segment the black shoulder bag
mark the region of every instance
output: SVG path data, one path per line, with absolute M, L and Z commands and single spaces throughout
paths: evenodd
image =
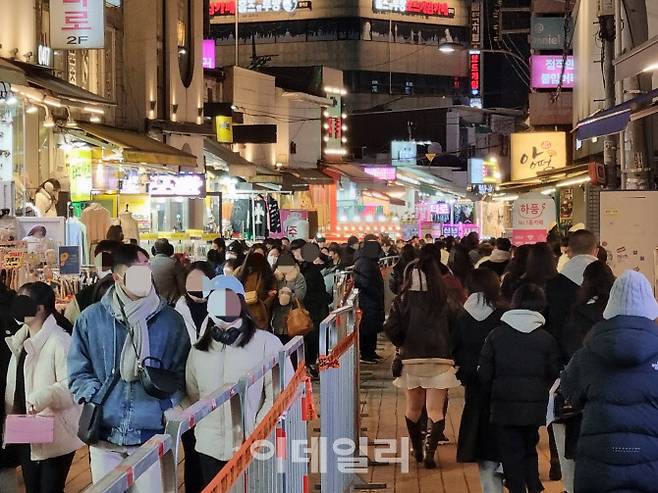
M 156 357 L 148 356 L 138 363 L 138 375 L 145 392 L 150 396 L 159 400 L 166 399 L 170 397 L 179 389 L 180 379 L 176 372 L 164 368 L 161 360 Z M 127 337 L 129 337 L 137 358 L 139 358 L 139 353 L 134 341 L 132 329 L 128 323 L 128 317 L 126 316 L 123 304 L 119 302 L 124 320 L 124 324 L 128 333 Z M 157 367 L 145 364 L 149 360 L 157 363 Z
M 78 438 L 88 445 L 92 445 L 98 442 L 100 438 L 100 433 L 103 415 L 103 406 L 107 398 L 119 379 L 119 373 L 116 367 L 116 361 L 114 361 L 112 372 L 101 388 L 91 401 L 84 404 L 79 422 L 78 433 Z

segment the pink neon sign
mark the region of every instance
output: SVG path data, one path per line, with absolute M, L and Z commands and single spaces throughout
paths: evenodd
M 203 69 L 212 69 L 216 68 L 216 61 L 215 40 L 203 40 L 202 51 Z
M 363 168 L 364 172 L 380 180 L 387 181 L 396 181 L 397 177 L 396 167 L 382 166 L 379 167 L 367 167 Z
M 533 88 L 557 88 L 560 82 L 560 78 L 562 75 L 562 88 L 573 88 L 575 84 L 575 69 L 573 56 L 566 56 L 566 62 L 562 55 L 534 55 L 530 57 L 531 73 L 531 84 Z M 564 61 L 564 72 L 562 69 Z

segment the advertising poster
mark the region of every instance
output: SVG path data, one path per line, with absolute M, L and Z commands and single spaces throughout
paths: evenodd
M 288 237 L 291 240 L 299 238 L 305 240 L 309 239 L 309 216 L 308 211 L 304 210 L 288 209 L 281 209 L 280 214 L 282 226 L 282 233 L 270 234 L 271 237 L 276 238 Z
M 562 80 L 561 88 L 573 88 L 575 85 L 575 69 L 574 58 L 570 55 L 565 58 L 563 55 L 534 55 L 530 57 L 531 77 L 531 84 L 532 88 L 557 88 L 560 84 L 560 77 Z
M 72 202 L 85 201 L 89 200 L 91 196 L 91 191 L 93 186 L 92 179 L 92 149 L 74 149 L 66 153 L 67 159 L 69 166 L 70 194 L 70 198 Z
M 79 275 L 81 268 L 81 262 L 80 247 L 76 245 L 77 246 L 63 246 L 59 247 L 59 267 L 61 275 Z
M 566 137 L 565 132 L 524 132 L 522 133 L 513 133 L 511 137 L 511 174 L 512 180 L 519 180 L 535 178 L 538 172 L 547 171 L 565 167 L 567 158 Z
M 50 19 L 50 28 L 51 48 L 71 50 L 104 48 L 105 31 L 104 12 L 104 0 L 51 0 L 49 5 Z

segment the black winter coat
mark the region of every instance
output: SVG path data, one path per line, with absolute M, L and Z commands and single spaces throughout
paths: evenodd
M 453 352 L 455 363 L 458 368 L 457 376 L 465 388 L 465 403 L 459 433 L 457 448 L 457 462 L 500 461 L 495 431 L 490 422 L 490 396 L 480 383 L 477 372 L 478 361 L 484 342 L 491 331 L 500 324 L 501 310 L 496 310 L 483 321 L 478 321 L 466 312 L 462 312 L 457 318 L 453 332 Z
M 523 333 L 504 323 L 492 331 L 487 338 L 483 347 L 479 362 L 478 375 L 485 389 L 491 389 L 491 423 L 504 426 L 540 426 L 545 424 L 549 390 L 558 376 L 562 366 L 559 349 L 556 341 L 545 329 L 539 328 L 529 333 Z
M 641 317 L 619 316 L 595 326 L 587 337 L 584 347 L 576 353 L 561 377 L 561 389 L 567 399 L 584 408 L 581 432 L 578 444 L 575 475 L 575 493 L 598 493 L 615 492 L 652 493 L 657 491 L 658 465 L 658 328 L 653 321 Z
M 306 282 L 307 289 L 303 302 L 305 307 L 308 311 L 316 327 L 328 316 L 330 299 L 326 290 L 326 286 L 320 268 L 316 265 L 310 262 L 302 262 L 300 265 L 300 270 Z
M 400 348 L 400 356 L 402 360 L 408 359 L 435 358 L 452 359 L 452 353 L 451 334 L 454 323 L 454 311 L 447 303 L 438 314 L 433 311 L 436 301 L 430 298 L 428 292 L 409 291 L 402 297 L 397 297 L 393 303 L 389 316 L 384 325 L 384 331 L 393 343 Z
M 389 287 L 392 293 L 396 295 L 399 294 L 401 288 L 404 282 L 404 274 L 407 264 L 401 260 L 394 265 L 390 276 L 389 283 Z
M 359 305 L 364 314 L 364 317 L 371 317 L 381 321 L 383 324 L 384 316 L 384 280 L 379 265 L 378 258 L 371 258 L 363 255 L 359 255 L 356 261 L 353 273 L 354 285 L 359 291 Z
M 547 318 L 546 330 L 555 337 L 560 348 L 564 365 L 569 361 L 564 334 L 565 325 L 576 301 L 579 286 L 564 275 L 560 274 L 547 282 L 545 288 L 547 304 L 546 320 Z

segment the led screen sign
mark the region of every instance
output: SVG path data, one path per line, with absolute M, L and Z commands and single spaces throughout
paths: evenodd
M 455 9 L 449 6 L 447 2 L 424 0 L 373 0 L 373 11 L 377 13 L 398 13 L 412 15 L 419 15 L 433 17 L 453 18 L 455 15 Z
M 570 55 L 565 58 L 563 55 L 534 55 L 530 57 L 531 73 L 531 86 L 536 89 L 547 88 L 547 89 L 556 88 L 560 85 L 560 78 L 562 78 L 561 88 L 573 88 L 575 84 L 575 75 L 574 58 Z
M 299 9 L 312 9 L 312 2 L 308 0 L 237 0 L 237 9 L 239 15 L 264 13 L 293 13 Z M 209 13 L 211 17 L 218 16 L 227 16 L 236 14 L 236 0 L 211 0 L 209 3 Z

